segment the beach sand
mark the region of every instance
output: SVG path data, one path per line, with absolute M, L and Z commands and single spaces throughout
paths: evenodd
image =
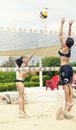
M 19 118 L 18 109 L 18 104 L 13 105 L 8 104 L 0 105 L 0 130 L 76 130 L 76 103 L 73 107 L 72 112 L 71 110 L 71 115 L 73 115 L 73 118 L 71 119 L 65 119 L 65 118 L 62 120 L 57 120 L 56 118 L 56 114 L 59 108 L 61 107 L 60 104 L 53 104 L 53 105 L 49 102 L 40 102 L 38 103 L 31 103 L 25 104 L 26 113 L 27 113 L 29 117 L 25 118 Z

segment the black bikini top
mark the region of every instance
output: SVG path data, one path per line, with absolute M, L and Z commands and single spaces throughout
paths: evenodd
M 69 48 L 69 52 L 66 54 L 60 51 L 61 50 L 61 48 L 58 52 L 60 56 L 69 57 L 71 56 L 71 50 Z

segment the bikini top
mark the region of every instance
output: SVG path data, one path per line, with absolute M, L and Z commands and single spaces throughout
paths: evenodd
M 64 53 L 60 51 L 61 49 L 58 51 L 58 52 L 60 56 L 69 57 L 71 56 L 71 51 L 70 48 L 68 53 Z

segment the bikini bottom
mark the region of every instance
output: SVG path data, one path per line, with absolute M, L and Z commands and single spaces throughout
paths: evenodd
M 23 83 L 25 81 L 21 80 L 15 80 L 15 82 L 22 82 Z

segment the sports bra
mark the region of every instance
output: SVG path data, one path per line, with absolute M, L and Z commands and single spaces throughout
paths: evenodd
M 69 52 L 67 54 L 60 51 L 61 50 L 61 48 L 58 52 L 60 56 L 69 57 L 71 56 L 71 50 L 69 48 Z

